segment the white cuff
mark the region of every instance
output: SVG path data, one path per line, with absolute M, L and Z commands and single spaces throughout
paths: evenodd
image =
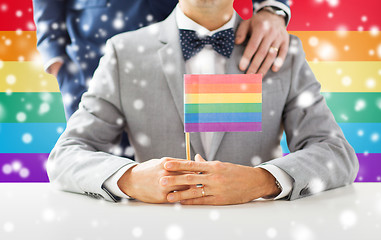
M 119 197 L 124 198 L 131 199 L 131 197 L 126 194 L 122 191 L 120 189 L 118 186 L 117 182 L 128 169 L 136 165 L 137 165 L 137 163 L 133 163 L 125 166 L 120 169 L 112 175 L 104 182 L 103 186 L 112 194 Z
M 62 57 L 55 57 L 47 61 L 44 65 L 44 69 L 47 73 L 47 69 L 52 65 L 57 62 L 65 63 L 64 62 L 64 58 Z
M 280 199 L 289 195 L 292 189 L 293 183 L 293 179 L 284 171 L 278 167 L 274 165 L 270 164 L 265 164 L 257 166 L 266 170 L 272 174 L 279 183 L 282 188 L 282 190 L 280 194 L 273 199 L 274 200 Z
M 291 12 L 289 7 L 283 3 L 278 1 L 272 0 L 266 0 L 260 3 L 254 3 L 254 13 L 255 15 L 258 11 L 267 6 L 271 6 L 279 8 L 284 11 L 287 15 L 286 24 L 287 27 L 289 23 L 291 18 Z

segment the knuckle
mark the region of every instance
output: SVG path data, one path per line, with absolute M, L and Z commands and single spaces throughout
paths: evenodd
M 194 179 L 194 175 L 190 174 L 189 174 L 185 176 L 187 182 L 192 182 Z
M 219 161 L 214 161 L 213 164 L 214 169 L 217 170 L 221 170 L 223 167 L 223 163 Z
M 192 189 L 191 192 L 191 196 L 193 197 L 197 197 L 199 194 L 197 190 L 198 189 Z

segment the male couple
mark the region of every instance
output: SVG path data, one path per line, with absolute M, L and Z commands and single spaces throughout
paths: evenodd
M 116 201 L 122 198 L 132 197 L 145 202 L 159 203 L 180 201 L 184 204 L 205 204 L 220 205 L 244 203 L 261 197 L 275 199 L 285 198 L 292 200 L 325 190 L 347 185 L 354 181 L 358 170 L 358 162 L 352 148 L 345 139 L 320 93 L 320 87 L 306 61 L 300 41 L 295 36 L 290 36 L 290 43 L 294 51 L 288 54 L 279 72 L 268 71 L 263 80 L 262 121 L 262 132 L 191 133 L 191 150 L 197 154 L 194 161 L 185 161 L 183 107 L 183 74 L 233 74 L 244 73 L 239 67 L 240 59 L 244 51 L 244 45 L 234 45 L 232 52 L 224 55 L 217 53 L 212 43 L 193 53 L 183 52 L 187 47 L 180 35 L 199 37 L 225 35 L 226 47 L 234 42 L 232 35 L 240 21 L 232 6 L 233 0 L 181 0 L 167 20 L 136 31 L 118 35 L 107 42 L 105 54 L 91 81 L 88 92 L 84 94 L 79 108 L 68 121 L 67 127 L 50 155 L 47 168 L 50 179 L 62 189 Z M 125 130 L 135 150 L 136 161 L 109 153 Z M 283 156 L 280 147 L 280 139 L 283 129 L 286 133 L 290 154 Z M 280 42 L 276 40 L 269 44 L 269 55 L 276 56 Z M 258 160 L 256 168 L 252 166 L 252 159 Z

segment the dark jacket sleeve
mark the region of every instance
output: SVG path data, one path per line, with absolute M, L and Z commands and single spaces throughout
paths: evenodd
M 34 20 L 36 24 L 37 28 L 37 47 L 39 51 L 42 56 L 44 64 L 45 64 L 51 59 L 55 57 L 66 57 L 65 47 L 70 41 L 70 39 L 65 25 L 66 17 L 66 9 L 65 5 L 67 4 L 67 0 L 33 0 L 34 14 Z

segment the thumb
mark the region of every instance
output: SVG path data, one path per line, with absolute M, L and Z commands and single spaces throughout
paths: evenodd
M 206 161 L 200 154 L 196 154 L 195 157 L 195 161 L 198 162 L 206 162 Z

